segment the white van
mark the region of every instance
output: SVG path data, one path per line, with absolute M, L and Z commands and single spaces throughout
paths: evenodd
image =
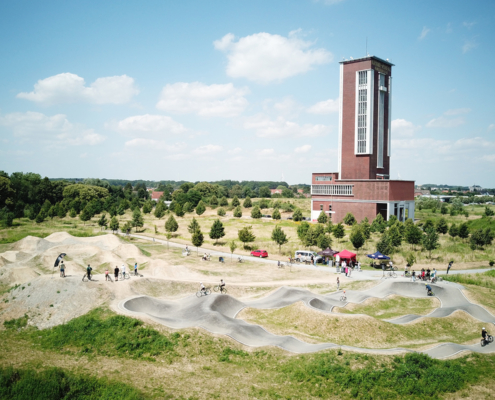
M 310 251 L 306 250 L 297 250 L 295 253 L 295 257 L 294 257 L 297 262 L 300 262 L 311 261 L 311 256 L 315 257 L 317 262 L 321 262 L 322 257 L 320 256 L 315 252 Z

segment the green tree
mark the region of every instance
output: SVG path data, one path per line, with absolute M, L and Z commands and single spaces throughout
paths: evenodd
M 79 216 L 79 217 L 84 223 L 85 226 L 85 222 L 90 220 L 92 216 L 90 210 L 89 212 L 89 208 L 86 206 L 82 211 Z
M 281 246 L 285 244 L 289 241 L 286 235 L 282 229 L 277 225 L 276 225 L 272 232 L 271 238 L 273 241 L 279 245 L 279 254 L 281 251 Z
M 183 212 L 186 213 L 192 212 L 194 208 L 193 209 L 193 205 L 189 202 L 187 200 L 182 207 Z
M 41 209 L 40 211 L 37 215 L 35 219 L 35 222 L 39 224 L 40 223 L 42 223 L 45 219 L 45 215 L 43 211 Z
M 410 267 L 412 267 L 416 261 L 416 258 L 413 253 L 409 253 L 406 258 L 407 265 Z
M 446 234 L 448 231 L 448 225 L 446 219 L 443 217 L 442 217 L 437 221 L 436 228 L 437 233 L 442 234 Z
M 369 240 L 371 236 L 371 227 L 370 225 L 367 217 L 366 217 L 361 221 L 360 225 L 362 229 L 366 240 Z
M 298 208 L 294 210 L 292 218 L 293 218 L 293 221 L 299 222 L 297 221 L 302 221 L 303 215 L 302 216 L 302 211 Z
M 252 226 L 247 226 L 238 231 L 238 236 L 239 240 L 243 243 L 243 247 L 246 248 L 246 243 L 251 243 L 252 241 L 253 243 L 256 238 L 252 231 Z
M 471 233 L 470 240 L 470 246 L 472 250 L 481 249 L 486 245 L 490 245 L 493 239 L 493 233 L 492 233 L 490 228 L 486 228 L 485 230 L 481 229 L 478 229 Z
M 261 188 L 260 186 L 258 193 L 260 198 L 270 198 L 271 196 L 271 192 L 269 187 L 267 186 L 262 186 Z
M 310 224 L 307 222 L 303 221 L 298 227 L 297 229 L 297 233 L 298 237 L 303 244 L 305 243 L 305 240 L 306 234 L 310 227 Z
M 444 203 L 442 203 L 440 210 L 440 211 L 442 215 L 446 215 L 448 212 L 448 208 L 446 204 Z
M 251 208 L 252 206 L 252 202 L 250 197 L 248 196 L 247 196 L 244 201 L 243 203 L 243 207 L 247 208 Z
M 179 226 L 172 213 L 165 223 L 165 228 L 166 232 L 172 233 L 177 231 Z
M 317 228 L 318 227 L 314 225 L 310 226 L 305 235 L 303 243 L 307 246 L 312 247 L 312 246 L 316 246 L 318 242 L 318 237 L 319 237 L 321 233 Z
M 485 210 L 483 215 L 486 217 L 489 217 L 494 215 L 495 213 L 492 209 L 487 206 L 485 206 Z
M 55 206 L 51 206 L 47 213 L 47 216 L 51 218 L 52 220 L 53 218 L 53 217 L 57 215 L 57 208 Z
M 412 247 L 414 251 L 415 246 L 420 244 L 422 240 L 423 234 L 422 230 L 415 224 L 413 222 L 412 224 L 408 224 L 406 227 L 405 234 L 405 241 L 412 246 Z
M 132 224 L 131 221 L 127 221 L 122 228 L 122 231 L 126 233 L 129 233 L 130 232 L 132 228 Z
M 15 190 L 12 188 L 11 181 L 8 177 L 0 176 L 0 209 L 7 205 L 7 206 L 13 204 L 13 200 L 15 195 Z
M 201 230 L 197 229 L 192 235 L 192 243 L 196 248 L 197 246 L 197 255 L 198 253 L 198 248 L 201 247 L 204 241 L 204 237 L 201 231 Z
M 376 232 L 383 233 L 385 230 L 387 226 L 387 224 L 382 215 L 381 214 L 377 214 L 370 227 L 372 232 Z
M 159 201 L 155 208 L 154 215 L 156 218 L 160 219 L 165 215 L 166 207 L 165 203 Z
M 206 211 L 206 207 L 204 202 L 201 200 L 196 207 L 196 211 L 197 215 L 201 215 Z
M 329 219 L 325 227 L 325 232 L 331 234 L 333 233 L 334 227 L 333 223 L 332 223 L 331 219 Z
M 426 230 L 425 234 L 422 239 L 422 244 L 424 249 L 429 252 L 429 258 L 431 258 L 431 252 L 439 247 L 439 238 L 438 234 L 434 228 L 432 227 L 431 227 Z
M 448 232 L 450 236 L 454 239 L 455 239 L 455 237 L 459 236 L 459 228 L 456 223 L 452 223 L 452 225 L 450 227 Z
M 142 209 L 144 214 L 150 214 L 153 208 L 153 200 L 149 200 L 145 202 Z
M 393 225 L 393 226 L 389 228 L 388 235 L 391 241 L 392 245 L 392 246 L 396 248 L 401 246 L 402 241 L 402 237 L 398 223 L 397 223 Z
M 356 220 L 353 214 L 349 212 L 348 212 L 344 218 L 343 221 L 346 225 L 350 226 L 355 224 L 356 222 Z
M 235 241 L 236 240 L 231 240 L 229 243 L 229 248 L 231 252 L 231 261 L 232 263 L 232 258 L 233 254 L 237 247 L 237 245 Z
M 221 238 L 225 236 L 225 230 L 222 222 L 218 219 L 216 220 L 215 220 L 210 230 L 209 235 L 210 238 L 215 240 L 216 242 Z
M 425 232 L 431 228 L 435 229 L 435 225 L 432 219 L 427 219 L 423 225 L 423 231 Z
M 317 245 L 321 250 L 325 250 L 325 249 L 330 247 L 332 243 L 332 239 L 330 235 L 328 234 L 323 234 L 319 236 L 317 241 Z
M 72 208 L 69 213 L 69 214 L 71 218 L 75 218 L 77 215 L 77 213 L 75 209 L 73 208 Z
M 236 207 L 240 206 L 240 202 L 237 196 L 234 196 L 232 202 L 232 206 L 235 207 Z
M 228 206 L 228 201 L 226 197 L 224 196 L 220 198 L 219 205 L 224 207 L 227 206 Z
M 457 214 L 463 211 L 464 206 L 462 200 L 459 198 L 457 197 L 452 200 L 451 205 L 452 210 Z
M 333 232 L 333 236 L 334 234 L 335 238 L 339 239 L 339 243 L 341 238 L 342 239 L 345 235 L 345 231 L 344 227 L 342 223 L 339 223 L 334 227 Z
M 105 214 L 103 213 L 98 221 L 98 225 L 102 228 L 102 231 L 104 226 L 106 230 L 107 224 L 108 226 L 108 221 Z
M 275 220 L 279 220 L 281 219 L 281 215 L 279 210 L 278 209 L 274 209 L 272 216 L 273 219 Z
M 132 224 L 134 228 L 135 227 L 137 233 L 138 226 L 139 227 L 143 227 L 144 225 L 144 220 L 139 208 L 135 208 L 136 209 L 133 212 Z
M 214 207 L 218 206 L 218 200 L 216 196 L 215 195 L 211 195 L 213 196 L 211 197 L 209 203 L 211 207 L 216 208 Z
M 459 227 L 459 232 L 458 236 L 462 239 L 467 239 L 469 236 L 469 228 L 467 223 L 461 223 Z
M 260 209 L 258 206 L 254 206 L 251 212 L 251 217 L 257 219 L 261 218 L 262 216 Z
M 351 233 L 349 238 L 354 247 L 357 251 L 365 244 L 366 239 L 362 226 L 358 225 L 355 225 L 352 229 Z
M 217 211 L 217 215 L 220 216 L 225 216 L 226 214 L 226 212 L 224 208 L 222 207 L 220 207 Z
M 115 216 L 111 218 L 110 224 L 110 228 L 112 231 L 112 233 L 116 233 L 114 232 L 118 231 L 120 224 L 119 226 L 119 222 Z
M 240 206 L 238 206 L 234 209 L 233 216 L 237 218 L 241 218 L 242 216 L 242 211 Z
M 377 245 L 376 249 L 380 252 L 385 255 L 389 255 L 393 253 L 393 246 L 386 230 L 382 235 Z
M 392 226 L 397 222 L 398 222 L 398 220 L 397 216 L 393 215 L 391 215 L 390 214 L 389 219 L 386 223 L 388 228 Z
M 328 220 L 328 217 L 324 211 L 322 210 L 319 215 L 317 219 L 318 223 L 322 224 L 326 224 Z
M 192 221 L 190 223 L 187 228 L 189 233 L 192 234 L 197 230 L 200 230 L 200 226 L 196 219 L 193 217 Z
M 175 214 L 179 217 L 182 217 L 184 214 L 184 212 L 180 203 L 177 202 L 175 205 L 174 210 Z

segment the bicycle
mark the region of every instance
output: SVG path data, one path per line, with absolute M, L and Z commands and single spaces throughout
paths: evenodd
M 396 278 L 397 276 L 396 272 L 394 270 L 390 270 L 389 272 L 388 270 L 387 276 L 390 277 Z
M 284 268 L 285 267 L 284 263 L 283 263 L 279 261 L 278 262 L 278 268 Z
M 486 339 L 482 338 L 481 341 L 481 346 L 483 347 L 488 344 L 493 342 L 493 336 L 487 334 Z
M 88 280 L 92 280 L 90 276 L 88 279 L 88 275 L 87 273 L 83 276 L 82 281 L 84 282 L 88 282 Z
M 243 261 L 243 258 L 242 257 L 238 257 L 238 260 L 236 260 L 240 263 L 244 262 Z
M 122 280 L 126 279 L 130 279 L 130 274 L 127 272 L 124 273 L 120 272 L 119 275 L 119 279 Z
M 217 286 L 215 286 L 213 290 L 216 292 L 220 291 L 220 293 L 227 294 L 227 290 L 225 286 L 221 288 L 220 287 L 218 284 Z
M 199 290 L 196 294 L 197 297 L 199 298 L 203 296 L 204 294 L 205 296 L 211 294 L 211 292 L 210 288 L 205 288 L 204 292 L 203 290 Z
M 344 291 L 340 298 L 340 302 L 341 301 L 343 302 L 347 300 L 347 298 L 345 292 L 346 291 Z

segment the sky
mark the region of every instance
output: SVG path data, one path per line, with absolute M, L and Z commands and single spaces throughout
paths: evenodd
M 311 173 L 337 171 L 339 75 L 339 61 L 373 55 L 393 62 L 391 177 L 426 183 L 495 187 L 495 1 L 423 1 L 297 0 L 175 1 L 40 1 L 7 0 L 0 3 L 0 171 L 33 172 L 52 178 L 96 178 L 203 181 L 232 180 L 284 180 L 290 184 L 311 183 Z

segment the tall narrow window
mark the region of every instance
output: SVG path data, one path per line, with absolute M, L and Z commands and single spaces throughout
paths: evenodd
M 357 153 L 366 153 L 366 149 L 367 125 L 367 89 L 365 88 L 363 89 L 359 89 L 359 93 L 358 98 L 359 101 L 358 106 L 358 121 L 357 128 L 358 126 L 357 149 Z
M 373 97 L 373 70 L 366 70 L 364 71 L 357 71 L 356 76 L 356 105 L 355 136 L 355 154 L 369 154 L 373 151 L 370 145 L 372 142 L 372 113 L 371 113 Z
M 385 92 L 380 90 L 379 95 L 379 105 L 378 128 L 378 136 L 377 159 L 377 168 L 383 168 L 384 150 L 384 120 Z

